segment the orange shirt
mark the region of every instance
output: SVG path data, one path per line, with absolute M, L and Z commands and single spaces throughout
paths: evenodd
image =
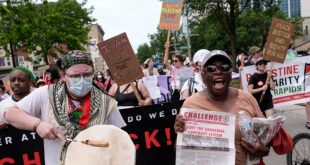
M 222 102 L 215 101 L 210 98 L 205 90 L 194 94 L 190 97 L 186 99 L 182 107 L 183 108 L 202 109 L 214 111 L 221 112 L 235 113 L 236 115 L 235 138 L 236 156 L 236 165 L 246 165 L 246 152 L 241 146 L 241 140 L 242 136 L 239 128 L 238 117 L 238 112 L 243 111 L 247 113 L 252 117 L 264 117 L 260 110 L 258 104 L 253 96 L 249 93 L 245 91 L 239 89 L 233 88 L 229 88 L 229 92 L 228 97 L 226 101 Z

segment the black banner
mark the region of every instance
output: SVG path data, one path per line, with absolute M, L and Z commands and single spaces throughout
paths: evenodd
M 124 129 L 130 136 L 134 143 L 137 150 L 136 161 L 136 165 L 171 165 L 175 164 L 175 145 L 176 135 L 173 128 L 175 117 L 179 112 L 179 110 L 183 103 L 183 101 L 179 101 L 173 102 L 148 106 L 120 110 L 121 113 L 127 125 Z M 19 130 L 11 126 L 8 128 L 0 130 L 0 165 L 9 165 L 13 164 L 20 165 L 44 165 L 44 157 L 43 140 L 34 132 Z
M 8 128 L 0 130 L 0 165 L 9 165 L 13 164 L 20 165 L 39 165 L 44 164 L 44 158 L 43 141 L 35 132 L 25 131 L 19 130 L 11 126 Z
M 136 165 L 171 165 L 175 164 L 175 145 L 176 135 L 173 128 L 175 117 L 178 114 L 179 110 L 183 103 L 183 101 L 179 101 L 175 102 L 172 102 L 161 104 L 135 108 L 127 109 L 120 110 L 123 117 L 127 125 L 124 129 L 131 137 L 135 145 L 137 150 L 136 155 Z

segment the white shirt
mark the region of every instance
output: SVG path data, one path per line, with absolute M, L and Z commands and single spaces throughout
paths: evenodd
M 205 89 L 205 86 L 201 79 L 200 74 L 201 73 L 195 73 L 194 76 L 194 89 L 198 90 L 196 91 L 198 92 L 203 91 L 201 90 Z M 189 80 L 187 80 L 184 84 L 181 90 L 181 93 L 184 92 L 184 91 L 189 89 Z M 191 92 L 194 93 L 194 91 Z
M 1 113 L 0 118 L 0 123 L 4 121 L 3 113 L 9 108 L 14 107 L 16 102 L 12 99 L 12 96 L 9 96 L 9 97 L 5 99 L 0 102 L 0 115 Z
M 17 107 L 32 115 L 42 119 L 44 121 L 49 121 L 49 101 L 48 86 L 44 86 L 35 90 L 30 94 L 18 102 L 16 103 Z M 45 164 L 48 165 L 57 165 L 61 164 L 60 161 L 61 145 L 61 141 L 44 139 L 44 148 Z M 105 122 L 102 124 L 107 124 L 114 125 L 118 127 L 122 127 L 126 126 L 126 124 L 123 119 L 116 105 L 112 111 L 107 117 Z M 1 116 L 3 116 L 3 112 L 1 112 Z M 58 131 L 62 132 L 64 131 L 60 130 Z M 8 110 L 3 110 L 6 111 Z

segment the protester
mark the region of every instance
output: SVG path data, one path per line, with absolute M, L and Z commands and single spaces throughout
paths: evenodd
M 118 106 L 122 106 L 122 108 L 136 106 L 143 106 L 150 105 L 152 104 L 152 100 L 148 91 L 146 87 L 142 82 L 143 81 L 137 81 L 139 82 L 134 82 L 136 88 L 142 100 L 140 103 L 137 98 L 134 93 L 134 92 L 129 83 L 119 86 L 116 83 L 112 85 L 112 86 L 110 89 L 109 94 L 115 97 L 116 101 L 118 102 Z
M 0 103 L 0 112 L 4 111 L 7 108 L 14 106 L 15 102 L 17 102 L 26 96 L 31 92 L 32 81 L 36 80 L 32 72 L 27 68 L 23 66 L 18 66 L 14 68 L 10 74 L 10 84 L 13 94 L 13 95 L 8 97 L 2 101 Z M 3 127 L 5 127 L 6 123 L 4 126 L 4 119 L 1 114 L 0 119 L 0 128 Z
M 157 65 L 157 68 L 159 75 L 166 75 L 166 73 L 163 68 L 162 65 Z
M 205 87 L 203 83 L 200 75 L 201 71 L 201 62 L 202 64 L 204 57 L 211 51 L 204 49 L 200 49 L 195 53 L 193 58 L 194 68 L 194 76 L 185 82 L 181 90 L 181 98 L 179 99 L 185 99 L 192 95 L 194 93 L 196 93 L 202 91 Z
M 57 83 L 60 79 L 60 75 L 58 69 L 56 68 L 49 68 L 45 71 L 44 75 L 45 83 L 45 85 L 49 85 Z
M 170 64 L 168 61 L 168 54 L 165 54 L 164 59 L 164 63 L 166 67 L 170 72 L 171 79 L 172 81 L 171 83 L 173 91 L 172 97 L 172 101 L 175 101 L 180 99 L 180 90 L 181 90 L 183 85 L 186 80 L 187 79 L 185 79 L 181 81 L 180 80 L 179 70 L 185 67 L 184 65 L 184 61 L 186 60 L 185 56 L 181 55 L 182 54 L 173 55 L 172 58 L 172 64 L 174 65 L 170 65 Z
M 229 57 L 225 52 L 219 50 L 215 50 L 206 55 L 202 63 L 202 69 L 201 73 L 202 79 L 204 83 L 207 87 L 202 91 L 194 94 L 185 100 L 182 108 L 201 109 L 201 110 L 222 112 L 233 113 L 237 115 L 240 111 L 244 111 L 252 117 L 261 117 L 263 116 L 256 101 L 249 93 L 239 89 L 229 87 L 231 80 L 232 68 L 231 70 L 232 64 Z M 236 123 L 235 133 L 236 161 L 236 165 L 245 165 L 247 153 L 251 154 L 258 157 L 262 157 L 267 155 L 269 151 L 269 147 L 264 146 L 261 142 L 257 136 L 255 145 L 248 142 L 242 137 L 237 120 Z M 183 115 L 177 115 L 174 127 L 176 132 L 183 132 L 185 129 L 185 123 Z
M 150 58 L 149 58 L 144 62 L 144 66 L 143 73 L 145 77 L 149 76 L 158 75 L 159 75 L 159 74 L 156 68 L 154 67 L 153 66 L 153 60 Z
M 102 72 L 99 71 L 95 73 L 95 75 L 94 80 L 93 80 L 96 86 L 100 89 L 105 91 L 105 89 L 104 84 L 106 80 L 105 80 Z
M 10 95 L 6 93 L 4 88 L 2 87 L 0 87 L 0 102 L 5 99 L 9 97 L 10 97 Z
M 249 50 L 249 55 L 248 60 L 245 64 L 245 66 L 255 65 L 256 61 L 257 63 L 258 58 L 262 57 L 262 53 L 261 48 L 260 48 L 256 46 L 252 46 Z
M 104 87 L 105 91 L 109 91 L 112 86 L 115 82 L 113 79 L 113 75 L 112 77 L 111 72 L 108 68 L 106 71 L 106 81 L 104 83 Z
M 306 128 L 310 129 L 310 102 L 307 102 L 306 105 L 306 111 L 307 117 Z
M 273 106 L 272 95 L 270 91 L 275 89 L 275 85 L 270 71 L 266 71 L 267 61 L 260 57 L 257 61 L 255 65 L 256 65 L 257 72 L 253 74 L 250 78 L 248 86 L 248 90 L 255 98 L 259 104 L 261 110 L 266 117 L 270 117 L 273 116 L 274 112 Z M 268 82 L 265 81 L 267 81 L 267 77 L 270 77 Z M 266 93 L 262 96 L 263 90 Z M 261 98 L 262 97 L 262 102 L 261 100 L 260 102 Z
M 38 79 L 36 83 L 36 87 L 38 88 L 44 86 L 45 85 L 45 81 L 42 79 Z
M 73 138 L 81 131 L 94 125 L 107 124 L 114 125 L 118 127 L 122 127 L 126 125 L 117 107 L 117 103 L 114 99 L 107 95 L 97 88 L 92 85 L 93 73 L 92 61 L 90 55 L 82 51 L 75 50 L 67 52 L 62 58 L 61 65 L 65 72 L 64 81 L 59 81 L 58 83 L 42 87 L 37 89 L 20 101 L 16 103 L 16 108 L 7 109 L 3 111 L 2 110 L 0 115 L 4 117 L 7 122 L 15 127 L 20 129 L 36 131 L 40 137 L 44 138 L 44 156 L 46 165 L 55 165 L 60 164 L 60 158 L 64 160 L 66 150 L 70 142 L 64 139 L 67 138 Z

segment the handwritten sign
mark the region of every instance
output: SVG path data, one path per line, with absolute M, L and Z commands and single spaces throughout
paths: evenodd
M 3 83 L 6 90 L 6 91 L 10 91 L 11 90 L 10 81 L 10 76 L 6 76 L 8 77 L 3 77 L 5 78 L 1 79 Z
M 289 45 L 291 42 L 292 35 L 294 31 L 294 25 L 291 23 L 280 19 L 274 18 L 273 18 L 271 27 L 269 33 L 266 46 L 263 57 L 266 60 L 276 62 L 283 63 L 285 59 Z
M 160 24 L 159 28 L 161 29 L 172 30 L 179 30 L 180 26 L 180 20 L 182 9 L 183 4 L 183 0 L 164 0 L 163 4 L 162 5 L 160 20 Z
M 143 77 L 143 73 L 141 69 L 138 61 L 133 50 L 126 34 L 127 33 L 123 33 L 121 34 L 116 36 L 105 41 L 98 43 L 98 47 L 100 52 L 108 66 L 112 74 L 113 79 L 114 79 L 119 86 L 127 83 L 132 82 Z

